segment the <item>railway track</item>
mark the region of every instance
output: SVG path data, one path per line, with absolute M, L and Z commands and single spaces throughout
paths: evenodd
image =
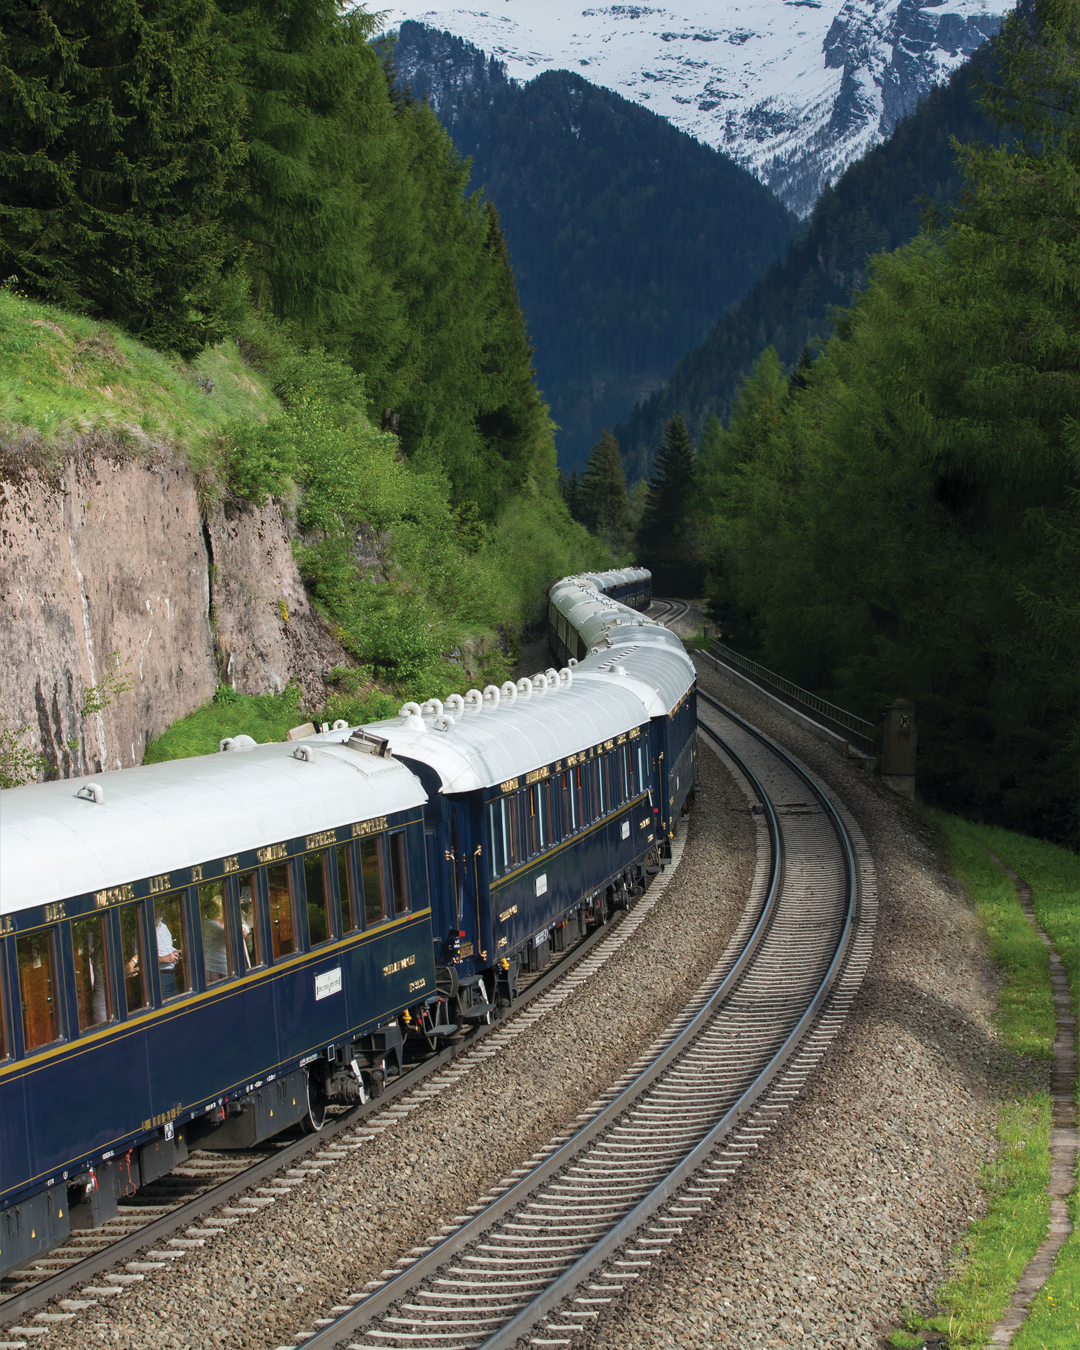
M 531 976 L 524 973 L 511 1018 L 480 1026 L 438 1054 L 406 1067 L 406 1072 L 389 1083 L 380 1099 L 330 1115 L 319 1135 L 281 1136 L 246 1154 L 193 1149 L 187 1162 L 122 1204 L 116 1217 L 95 1229 L 74 1232 L 68 1241 L 0 1281 L 0 1343 L 20 1343 L 17 1322 L 77 1289 L 79 1303 L 115 1295 L 127 1282 L 184 1257 L 326 1166 L 335 1164 L 433 1095 L 456 1082 L 568 997 L 629 940 L 661 897 L 681 856 L 682 838 L 675 843 L 672 861 L 638 902 L 566 950 L 551 966 Z M 85 1288 L 85 1283 L 119 1267 L 124 1274 L 105 1274 L 106 1286 Z
M 682 1013 L 648 1052 L 573 1125 L 441 1230 L 294 1339 L 306 1349 L 404 1347 L 414 1350 L 502 1350 L 523 1341 L 538 1346 L 571 1344 L 715 1197 L 794 1099 L 841 1025 L 869 962 L 876 914 L 876 889 L 870 859 L 858 827 L 815 778 L 787 753 L 710 697 L 699 693 L 701 732 L 753 790 L 761 817 L 759 868 L 750 902 L 726 952 Z

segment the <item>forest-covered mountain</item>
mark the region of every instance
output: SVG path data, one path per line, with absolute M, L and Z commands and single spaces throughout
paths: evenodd
M 473 158 L 472 184 L 482 186 L 499 210 L 534 348 L 538 380 L 558 425 L 560 461 L 566 470 L 583 462 L 600 431 L 658 385 L 682 355 L 702 341 L 718 317 L 785 251 L 796 222 L 765 187 L 722 155 L 672 127 L 666 120 L 567 71 L 549 71 L 522 88 L 509 80 L 503 67 L 460 39 L 408 22 L 402 25 L 393 55 L 400 83 L 431 104 L 460 152 Z
M 664 385 L 638 404 L 615 430 L 631 481 L 644 476 L 671 416 L 682 413 L 696 441 L 713 415 L 728 423 L 740 386 L 765 346 L 774 346 L 783 364 L 793 366 L 805 344 L 829 337 L 832 327 L 831 308 L 849 303 L 853 292 L 865 285 L 867 261 L 872 254 L 898 247 L 915 236 L 930 202 L 943 207 L 956 200 L 963 184 L 951 138 L 964 142 L 993 139 L 995 134 L 977 101 L 975 83 L 992 61 L 989 43 L 943 85 L 932 90 L 915 111 L 901 121 L 889 141 L 874 148 L 847 169 L 834 188 L 823 192 L 804 234 L 792 244 L 785 258 L 769 268 L 740 302 L 721 316 L 701 346 L 681 359 Z

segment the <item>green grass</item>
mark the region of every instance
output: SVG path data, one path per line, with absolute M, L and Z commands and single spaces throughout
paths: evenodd
M 134 452 L 152 445 L 182 447 L 197 468 L 226 424 L 234 419 L 263 420 L 281 408 L 267 381 L 245 364 L 231 341 L 206 351 L 192 365 L 177 365 L 112 326 L 23 298 L 11 290 L 0 286 L 0 434 L 19 436 L 29 432 L 47 449 L 64 445 L 74 436 L 98 432 L 126 445 Z M 210 393 L 199 381 L 213 380 Z
M 1046 950 L 1025 917 L 1012 884 L 984 852 L 983 842 L 1031 886 L 1037 915 L 1068 969 L 1075 1007 L 1080 981 L 1077 929 L 1080 918 L 1080 858 L 1047 842 L 939 814 L 937 820 L 949 863 L 971 893 L 983 923 L 991 956 L 1006 976 L 999 998 L 998 1026 L 1006 1046 L 1015 1053 L 1050 1059 L 1056 1031 Z M 1018 1278 L 1045 1235 L 1049 1207 L 1045 1189 L 1049 1174 L 1050 1097 L 1045 1093 L 1027 1093 L 1001 1105 L 997 1125 L 1000 1147 L 997 1158 L 983 1169 L 982 1183 L 989 1202 L 986 1216 L 972 1224 L 961 1243 L 954 1275 L 936 1297 L 943 1316 L 906 1318 L 907 1331 L 894 1333 L 892 1344 L 899 1347 L 922 1343 L 910 1333 L 929 1329 L 946 1334 L 952 1347 L 982 1347 L 994 1322 L 1004 1313 Z M 1054 1275 L 1034 1302 L 1030 1318 L 1011 1344 L 1018 1350 L 1073 1350 L 1080 1341 L 1080 1233 L 1075 1232 L 1059 1256 Z M 1080 1216 L 1073 1196 L 1074 1224 Z

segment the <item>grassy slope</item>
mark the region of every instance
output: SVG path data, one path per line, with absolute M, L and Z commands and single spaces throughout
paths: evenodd
M 1080 975 L 1077 930 L 1080 919 L 1080 859 L 1068 851 L 1039 840 L 943 815 L 937 817 L 950 864 L 972 894 L 985 928 L 991 955 L 1006 976 L 999 1000 L 999 1029 L 1006 1045 L 1016 1053 L 1051 1058 L 1055 1026 L 1046 950 L 1024 915 L 1011 882 L 986 855 L 984 843 L 1031 886 L 1036 913 L 1068 969 L 1075 1007 L 1080 1001 Z M 910 1321 L 910 1330 L 931 1329 L 946 1332 L 953 1347 L 983 1347 L 989 1327 L 1004 1313 L 1017 1280 L 1045 1235 L 1049 1207 L 1045 1191 L 1049 1173 L 1050 1098 L 1047 1093 L 1029 1093 L 1002 1104 L 998 1117 L 999 1155 L 983 1172 L 989 1213 L 970 1227 L 953 1277 L 937 1297 L 947 1316 Z M 1059 1256 L 1054 1275 L 1035 1301 L 1028 1321 L 1012 1343 L 1018 1350 L 1072 1350 L 1080 1341 L 1080 1235 L 1077 1230 Z M 895 1346 L 922 1345 L 922 1336 L 899 1333 L 892 1339 Z M 1072 1202 L 1074 1224 L 1080 1217 L 1075 1193 Z
M 79 434 L 100 433 L 125 443 L 133 450 L 153 444 L 184 448 L 185 456 L 197 469 L 209 454 L 211 442 L 232 418 L 263 420 L 281 409 L 265 378 L 246 365 L 232 342 L 206 351 L 191 366 L 178 366 L 110 325 L 27 300 L 5 288 L 0 288 L 0 436 L 25 437 L 27 433 L 45 449 L 58 448 Z M 215 387 L 209 395 L 197 381 L 210 379 Z

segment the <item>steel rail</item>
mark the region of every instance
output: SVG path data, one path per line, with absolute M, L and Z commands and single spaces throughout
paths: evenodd
M 775 922 L 785 874 L 783 838 L 774 804 L 755 773 L 717 732 L 702 726 L 746 776 L 762 806 L 771 845 L 770 876 L 766 898 L 748 941 L 687 1023 L 684 1018 L 659 1054 L 567 1140 L 548 1146 L 552 1151 L 525 1175 L 496 1189 L 502 1193 L 446 1237 L 429 1239 L 427 1252 L 400 1260 L 401 1271 L 302 1342 L 306 1350 L 328 1350 L 367 1328 L 379 1344 L 406 1343 L 503 1350 L 513 1345 L 626 1242 L 648 1217 L 666 1203 L 769 1089 L 795 1055 L 828 998 L 843 967 L 852 936 L 858 899 L 855 855 L 840 816 L 826 796 L 790 757 L 730 711 L 703 696 L 778 758 L 819 803 L 840 848 L 842 916 L 824 974 L 790 1030 L 747 1085 L 702 1135 L 690 1124 L 674 1131 L 697 1136 L 671 1167 L 666 1160 L 673 1147 L 661 1146 L 664 1176 L 608 1228 L 590 1198 L 575 1219 L 570 1203 L 549 1192 L 542 1204 L 562 1217 L 544 1233 L 531 1229 L 546 1245 L 537 1247 L 529 1270 L 526 1222 L 519 1222 L 494 1246 L 495 1226 L 519 1209 L 518 1220 L 533 1220 L 526 1203 L 547 1184 L 571 1186 L 576 1160 L 583 1159 L 605 1135 L 612 1141 L 621 1118 L 643 1104 L 670 1068 L 689 1061 L 714 1032 L 710 1024 L 723 1021 L 723 1007 L 737 992 Z M 440 1285 L 486 1289 L 489 1307 L 469 1313 L 470 1301 L 484 1294 L 452 1294 L 422 1288 L 459 1252 L 478 1264 L 470 1268 L 451 1267 Z M 623 1126 L 623 1155 L 629 1146 L 637 1173 L 649 1171 L 648 1139 Z M 445 1314 L 443 1321 L 424 1321 L 416 1317 L 383 1317 L 397 1305 L 408 1313 Z M 448 1308 L 401 1302 L 410 1294 L 442 1298 Z M 484 1262 L 506 1278 L 485 1284 L 479 1279 Z M 621 1175 L 615 1155 L 602 1161 L 612 1182 Z M 606 1229 L 578 1256 L 576 1250 L 587 1243 L 583 1230 Z
M 158 1242 L 246 1192 L 379 1111 L 466 1052 L 475 1048 L 488 1034 L 507 1027 L 507 1018 L 478 1026 L 461 1040 L 414 1066 L 388 1084 L 382 1094 L 329 1120 L 321 1131 L 285 1145 L 255 1163 L 146 1224 L 63 1269 L 0 1301 L 0 1327 L 7 1326 L 88 1280 L 133 1257 L 150 1244 Z M 615 930 L 626 914 L 625 910 L 567 950 L 559 960 L 524 989 L 512 1009 L 513 1016 L 571 971 L 597 944 Z M 11 1280 L 19 1277 L 17 1269 L 4 1277 Z

